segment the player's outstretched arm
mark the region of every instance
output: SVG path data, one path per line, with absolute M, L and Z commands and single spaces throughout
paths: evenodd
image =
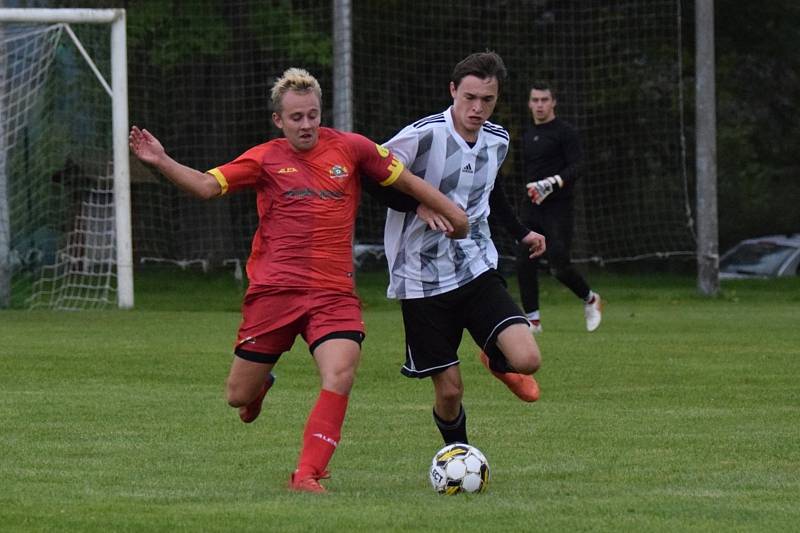
M 221 187 L 218 181 L 210 174 L 204 173 L 179 163 L 167 155 L 159 140 L 147 130 L 132 126 L 129 136 L 129 146 L 133 154 L 144 163 L 154 167 L 178 187 L 199 198 L 207 199 L 220 195 Z
M 429 209 L 437 213 L 447 221 L 453 230 L 445 232 L 448 237 L 459 239 L 467 236 L 469 225 L 466 213 L 458 206 L 438 190 L 421 178 L 412 173 L 406 167 L 392 185 L 401 191 L 412 196 Z

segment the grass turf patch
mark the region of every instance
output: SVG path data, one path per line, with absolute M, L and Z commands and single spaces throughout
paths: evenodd
M 792 530 L 800 517 L 800 394 L 795 382 L 800 371 L 799 280 L 725 283 L 719 298 L 697 297 L 693 279 L 670 276 L 620 276 L 596 274 L 589 277 L 606 302 L 603 326 L 593 334 L 585 332 L 580 301 L 551 279 L 543 279 L 543 367 L 538 374 L 543 398 L 535 404 L 522 404 L 482 368 L 467 334 L 460 350 L 470 440 L 488 455 L 493 479 L 485 495 L 438 497 L 427 484 L 427 466 L 441 442 L 431 418 L 432 388 L 429 380 L 410 380 L 398 374 L 403 355 L 402 321 L 397 303 L 384 299 L 385 274 L 359 275 L 368 335 L 340 446 L 331 464 L 330 494 L 323 497 L 289 493 L 285 487 L 298 453 L 305 418 L 316 397 L 318 382 L 306 346 L 299 340 L 277 367 L 278 380 L 257 423 L 245 426 L 224 402 L 223 386 L 238 320 L 241 291 L 232 277 L 163 271 L 137 273 L 137 309 L 129 311 L 63 313 L 0 311 L 0 523 L 3 531 L 308 531 L 449 531 L 530 530 L 765 531 Z

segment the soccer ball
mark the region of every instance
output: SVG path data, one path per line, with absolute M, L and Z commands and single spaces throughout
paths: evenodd
M 461 492 L 472 493 L 478 493 L 486 490 L 490 477 L 489 465 L 483 453 L 475 447 L 465 444 L 458 443 L 445 446 L 434 455 L 429 473 L 430 481 L 434 489 L 440 494 L 453 495 Z

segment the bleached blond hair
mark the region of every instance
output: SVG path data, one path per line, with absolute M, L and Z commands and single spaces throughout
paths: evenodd
M 289 91 L 293 91 L 301 93 L 313 92 L 317 97 L 321 107 L 322 103 L 322 93 L 320 85 L 316 78 L 304 69 L 298 68 L 290 68 L 285 70 L 281 77 L 276 80 L 271 90 L 271 100 L 274 113 L 280 114 L 282 110 L 282 101 L 285 94 Z

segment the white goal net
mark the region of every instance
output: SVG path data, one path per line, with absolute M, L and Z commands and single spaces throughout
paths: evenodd
M 3 21 L 0 17 L 0 307 L 46 308 L 64 310 L 101 308 L 118 303 L 117 232 L 114 151 L 113 147 L 112 92 L 107 80 L 111 79 L 110 28 L 109 24 L 68 24 L 63 22 Z

